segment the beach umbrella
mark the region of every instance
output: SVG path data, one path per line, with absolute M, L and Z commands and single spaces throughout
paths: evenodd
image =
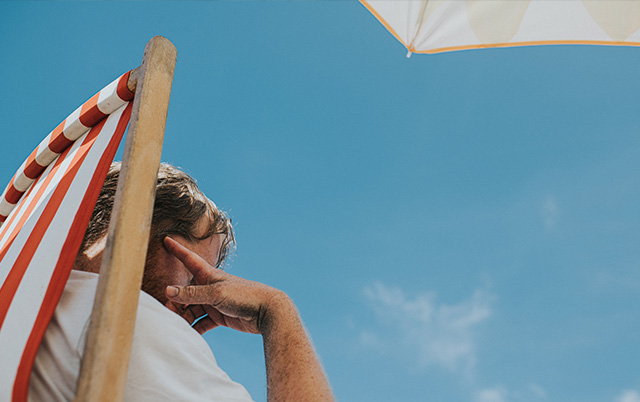
M 408 50 L 408 57 L 413 53 L 436 53 L 460 50 L 518 46 L 563 44 L 640 46 L 640 0 L 407 0 L 359 0 Z

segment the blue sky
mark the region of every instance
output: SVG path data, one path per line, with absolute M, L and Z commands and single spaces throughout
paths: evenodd
M 639 304 L 640 300 L 640 175 L 636 166 L 640 149 L 640 52 L 638 48 L 587 46 L 555 46 L 469 51 L 405 58 L 406 51 L 358 1 L 330 1 L 0 2 L 0 99 L 5 143 L 0 159 L 0 179 L 7 181 L 36 144 L 79 104 L 120 74 L 139 65 L 144 45 L 154 34 L 169 37 L 179 50 L 162 160 L 181 166 L 198 179 L 205 192 L 233 217 L 239 246 L 228 272 L 282 288 L 296 301 L 340 401 L 467 401 L 471 402 L 576 401 L 639 402 L 640 394 Z M 222 367 L 247 387 L 257 401 L 266 400 L 261 338 L 218 328 L 205 336 Z

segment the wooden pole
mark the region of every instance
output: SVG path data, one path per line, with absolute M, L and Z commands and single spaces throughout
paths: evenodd
M 130 125 L 105 250 L 103 254 L 100 276 L 79 377 L 75 402 L 96 401 L 110 402 L 123 400 L 139 295 L 148 243 L 162 143 L 177 52 L 172 43 L 165 38 L 156 36 L 146 44 L 142 65 L 136 71 L 137 86 Z

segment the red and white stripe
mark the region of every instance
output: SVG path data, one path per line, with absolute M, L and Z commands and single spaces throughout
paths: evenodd
M 133 93 L 128 89 L 127 84 L 129 73 L 126 73 L 96 94 L 72 113 L 47 136 L 23 163 L 11 180 L 0 199 L 0 226 L 4 222 L 19 200 L 35 180 L 59 155 L 92 127 L 133 98 Z
M 0 213 L 5 221 L 0 230 L 0 374 L 0 400 L 26 401 L 30 373 L 40 342 L 66 283 L 102 185 L 128 123 L 131 112 L 133 94 L 126 87 L 129 72 L 98 93 L 75 111 L 47 136 L 22 165 L 5 191 L 0 202 Z

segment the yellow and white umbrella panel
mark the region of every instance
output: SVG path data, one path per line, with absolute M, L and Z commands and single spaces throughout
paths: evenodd
M 580 44 L 640 46 L 640 0 L 359 0 L 407 49 L 410 53 L 435 53 L 459 50 L 500 47 L 555 44 Z

